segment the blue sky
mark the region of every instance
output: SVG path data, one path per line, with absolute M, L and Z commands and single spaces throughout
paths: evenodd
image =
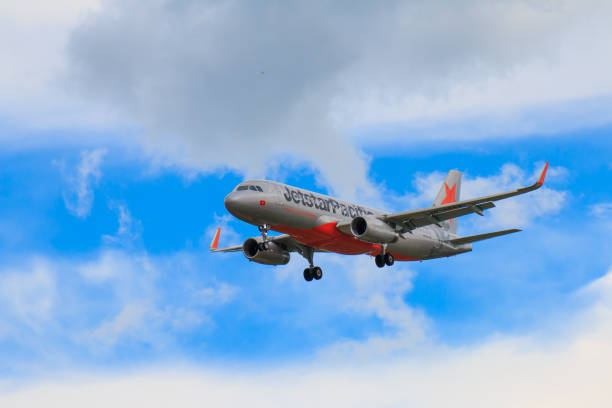
M 39 149 L 4 153 L 2 159 L 3 232 L 1 249 L 4 275 L 28 279 L 37 260 L 49 264 L 55 280 L 54 321 L 28 327 L 18 314 L 6 313 L 5 321 L 23 336 L 39 337 L 42 331 L 51 349 L 32 353 L 36 345 L 3 338 L 4 375 L 27 375 L 33 364 L 57 354 L 79 364 L 118 367 L 156 359 L 183 358 L 199 362 L 222 359 L 250 362 L 301 359 L 340 339 L 364 340 L 375 334 L 394 332 L 379 316 L 342 310 L 346 306 L 334 299 L 352 267 L 339 258 L 326 266 L 326 254 L 319 257 L 327 275 L 316 288 L 301 281 L 302 258 L 294 257 L 280 279 L 272 267 L 249 263 L 239 254 L 209 254 L 207 248 L 215 225 L 227 226 L 232 232 L 221 236 L 224 244 L 257 234 L 256 228 L 230 218 L 222 205 L 224 196 L 243 178 L 234 173 L 187 176 L 172 169 L 152 169 L 145 159 L 130 160 L 129 154 L 115 147 L 92 146 L 85 149 Z M 414 177 L 458 167 L 470 178 L 495 176 L 508 162 L 527 169 L 523 184 L 533 181 L 534 163 L 549 159 L 558 174 L 552 173 L 545 187 L 564 193 L 562 207 L 528 219 L 521 235 L 476 244 L 474 252 L 459 257 L 405 265 L 398 278 L 412 284 L 400 300 L 428 318 L 428 335 L 443 344 L 470 345 L 496 333 L 523 334 L 575 308 L 574 291 L 602 276 L 611 262 L 606 223 L 591 214 L 593 206 L 612 200 L 606 185 L 611 147 L 604 128 L 580 135 L 561 135 L 553 141 L 524 138 L 508 141 L 450 146 L 450 152 L 432 148 L 432 154 L 400 152 L 387 156 L 371 152 L 370 176 L 385 195 L 415 194 Z M 146 302 L 149 290 L 158 308 L 171 308 L 171 316 L 154 318 L 161 326 L 133 337 L 128 328 L 110 344 L 90 344 L 71 338 L 75 333 L 93 331 L 117 316 L 131 297 Z M 78 170 L 93 152 L 101 152 L 96 176 L 85 177 L 91 201 L 74 199 L 72 189 L 79 187 Z M 281 170 L 289 183 L 324 192 L 310 170 Z M 117 282 L 111 283 L 102 277 L 89 281 L 73 271 L 102 264 L 106 256 Z M 463 234 L 489 230 L 479 226 L 480 218 L 461 219 Z M 213 298 L 228 296 L 217 305 L 191 299 L 194 290 Z M 377 270 L 369 256 L 356 259 L 373 276 L 388 273 Z M 144 257 L 154 264 L 153 277 L 147 275 L 138 257 Z M 194 319 L 178 331 L 166 319 Z M 121 267 L 133 268 L 123 282 Z M 342 296 L 351 297 L 351 287 L 344 287 Z M 79 205 L 87 206 L 82 216 L 77 215 Z M 59 330 L 54 324 L 67 325 L 69 331 Z M 503 217 L 504 207 L 493 209 Z M 321 303 L 332 308 L 308 305 Z
M 0 406 L 29 406 L 42 395 L 54 407 L 71 395 L 75 404 L 99 401 L 100 406 L 129 406 L 129 395 L 153 405 L 183 394 L 182 406 L 233 405 L 250 401 L 278 405 L 332 401 L 337 405 L 442 406 L 453 400 L 469 406 L 489 398 L 497 404 L 561 403 L 605 404 L 608 398 L 603 365 L 612 361 L 612 245 L 610 241 L 612 205 L 612 129 L 609 43 L 611 7 L 594 1 L 591 9 L 574 2 L 543 8 L 519 1 L 498 6 L 468 1 L 459 20 L 443 2 L 421 6 L 400 1 L 381 10 L 364 3 L 348 14 L 338 5 L 321 5 L 307 10 L 299 3 L 258 8 L 247 3 L 139 2 L 66 2 L 42 19 L 38 2 L 0 9 L 6 32 L 22 40 L 22 51 L 4 50 L 12 59 L 0 81 L 0 294 Z M 244 178 L 263 177 L 393 211 L 429 206 L 448 169 L 464 172 L 463 199 L 532 184 L 547 160 L 551 167 L 543 189 L 502 202 L 483 217 L 462 217 L 458 234 L 468 235 L 516 226 L 521 233 L 474 244 L 473 253 L 419 263 L 400 263 L 380 271 L 368 256 L 316 255 L 325 277 L 315 284 L 303 281 L 304 259 L 295 255 L 287 266 L 273 267 L 248 262 L 241 254 L 209 254 L 208 245 L 217 226 L 222 226 L 221 245 L 239 244 L 258 230 L 229 216 L 222 200 Z M 416 23 L 434 15 L 446 23 L 435 30 Z M 329 385 L 311 396 L 295 384 L 319 388 L 321 378 Z M 517 390 L 509 400 L 497 400 L 510 389 Z M 363 37 L 362 26 L 367 21 L 371 38 Z M 484 395 L 469 391 L 484 386 Z

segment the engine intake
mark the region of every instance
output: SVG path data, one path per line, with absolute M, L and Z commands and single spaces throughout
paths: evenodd
M 398 239 L 398 235 L 393 228 L 386 223 L 376 218 L 370 217 L 362 217 L 360 216 L 353 219 L 350 226 L 352 234 L 360 240 L 372 243 L 389 243 L 394 242 Z
M 263 264 L 272 265 L 284 265 L 288 263 L 290 259 L 290 253 L 274 242 L 268 242 L 268 249 L 264 250 L 260 249 L 260 241 L 254 238 L 249 238 L 243 242 L 243 252 L 246 258 L 252 261 Z

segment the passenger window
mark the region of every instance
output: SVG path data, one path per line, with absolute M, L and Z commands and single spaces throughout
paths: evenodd
M 255 187 L 251 185 L 250 187 L 249 185 L 249 190 L 257 191 Z
M 256 186 L 256 188 L 259 192 L 263 192 L 262 188 L 260 186 Z
M 239 191 L 248 190 L 248 186 L 244 185 L 240 186 L 238 186 L 237 191 Z

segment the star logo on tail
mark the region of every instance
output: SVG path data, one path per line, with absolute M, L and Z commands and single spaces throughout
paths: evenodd
M 441 203 L 441 205 L 452 203 L 456 202 L 456 197 L 455 199 L 457 185 L 456 184 L 451 188 L 449 188 L 445 181 L 444 186 L 446 191 L 446 195 L 444 199 Z

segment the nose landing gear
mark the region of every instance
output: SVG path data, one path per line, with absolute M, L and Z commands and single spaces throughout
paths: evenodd
M 314 248 L 304 245 L 298 245 L 297 252 L 301 254 L 309 263 L 309 267 L 303 270 L 303 276 L 306 281 L 318 280 L 322 279 L 323 274 L 322 270 L 319 266 L 315 266 L 313 263 Z M 262 251 L 268 250 L 270 246 L 268 236 L 268 231 L 272 228 L 267 224 L 263 224 L 258 226 L 259 231 L 261 232 L 262 240 L 263 241 L 258 244 L 258 248 Z
M 259 248 L 261 251 L 265 251 L 269 249 L 268 234 L 268 232 L 270 228 L 270 226 L 266 224 L 262 224 L 264 225 L 259 225 L 258 228 L 261 233 L 263 241 L 259 244 Z

